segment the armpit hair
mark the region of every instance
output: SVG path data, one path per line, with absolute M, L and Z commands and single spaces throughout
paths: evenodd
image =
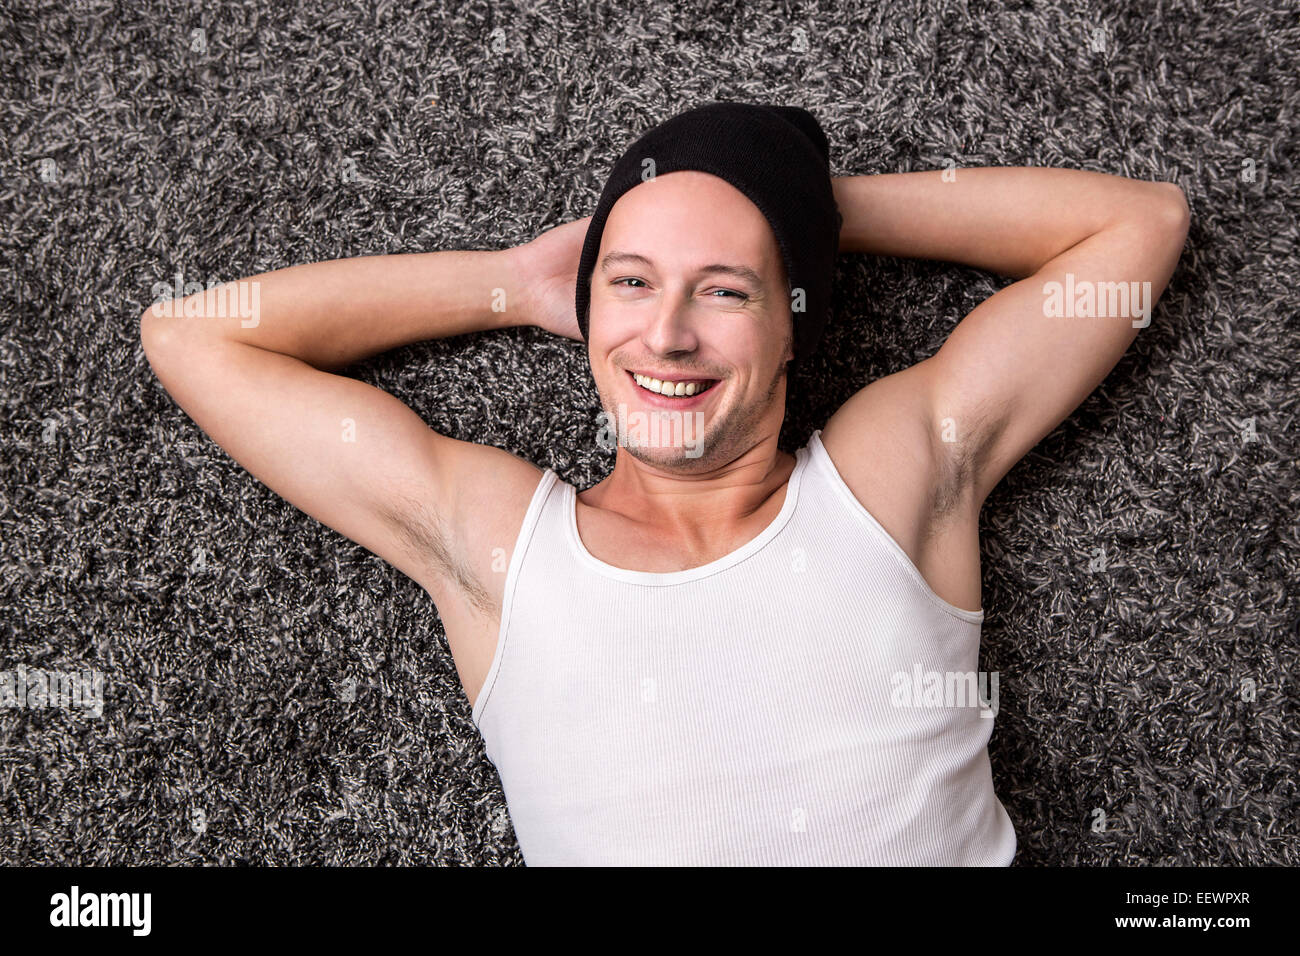
M 987 414 L 968 415 L 958 427 L 957 441 L 947 444 L 940 442 L 935 483 L 931 492 L 932 514 L 937 518 L 942 518 L 952 513 L 956 507 L 976 492 L 974 486 L 993 439 L 993 419 Z
M 971 490 L 970 484 L 974 469 L 970 449 L 955 448 L 940 457 L 939 469 L 931 495 L 931 509 L 934 517 L 941 518 L 950 514 Z
M 394 503 L 383 508 L 383 516 L 396 530 L 399 537 L 413 556 L 460 592 L 472 606 L 488 614 L 495 610 L 490 596 L 472 570 L 452 554 L 449 544 L 450 536 L 443 521 L 420 502 L 407 496 L 399 496 Z

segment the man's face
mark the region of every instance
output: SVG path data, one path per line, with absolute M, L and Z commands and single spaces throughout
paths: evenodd
M 591 279 L 589 357 L 602 405 L 612 422 L 628 421 L 625 448 L 641 462 L 675 472 L 702 473 L 731 462 L 779 427 L 784 416 L 786 362 L 793 357 L 789 283 L 775 237 L 762 213 L 739 191 L 719 177 L 697 171 L 678 171 L 644 182 L 624 194 L 611 209 Z M 683 385 L 671 397 L 638 384 L 635 374 Z M 668 439 L 674 424 L 681 423 L 680 440 Z

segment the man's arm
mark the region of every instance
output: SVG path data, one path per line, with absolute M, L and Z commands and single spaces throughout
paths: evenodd
M 516 249 L 497 252 L 441 252 L 356 258 L 299 265 L 226 285 L 221 296 L 205 293 L 144 310 L 141 321 L 142 346 L 159 379 L 187 414 L 237 461 L 287 501 L 380 556 L 425 587 L 437 600 L 490 610 L 494 603 L 491 584 L 473 570 L 484 564 L 473 532 L 481 532 L 483 549 L 512 544 L 487 528 L 470 528 L 469 516 L 487 514 L 511 520 L 509 504 L 535 487 L 541 471 L 502 450 L 455 440 L 435 433 L 407 406 L 382 390 L 332 371 L 405 343 L 524 323 L 524 273 Z
M 1028 451 L 1070 414 L 1110 371 L 1137 335 L 1174 270 L 1188 229 L 1188 208 L 1181 190 L 1174 185 L 1064 169 L 960 168 L 945 181 L 941 172 L 836 178 L 835 195 L 844 218 L 840 250 L 893 256 L 930 258 L 967 264 L 1019 279 L 981 304 L 960 323 L 934 357 L 870 385 L 849 400 L 826 427 L 840 433 L 839 440 L 880 417 L 885 403 L 892 440 L 917 443 L 931 463 L 936 510 L 963 503 L 976 511 L 997 482 Z M 1093 313 L 1121 303 L 1120 293 L 1139 292 L 1125 314 L 1108 316 L 1044 315 L 1059 302 L 1065 311 L 1079 305 L 1085 283 L 1101 294 Z

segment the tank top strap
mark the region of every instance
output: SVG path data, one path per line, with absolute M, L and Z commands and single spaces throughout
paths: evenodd
M 472 720 L 478 725 L 498 674 L 504 650 L 515 592 L 527 553 L 535 542 L 544 543 L 547 533 L 538 534 L 538 526 L 544 514 L 563 510 L 564 494 L 556 492 L 557 488 L 562 491 L 565 486 L 555 471 L 546 468 L 534 491 L 517 536 L 507 568 L 497 643 L 492 662 L 472 711 Z

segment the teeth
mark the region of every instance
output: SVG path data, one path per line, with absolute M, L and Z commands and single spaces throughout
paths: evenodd
M 695 383 L 664 381 L 634 373 L 634 377 L 638 385 L 651 391 L 667 396 L 692 396 L 704 390 L 705 386 Z

